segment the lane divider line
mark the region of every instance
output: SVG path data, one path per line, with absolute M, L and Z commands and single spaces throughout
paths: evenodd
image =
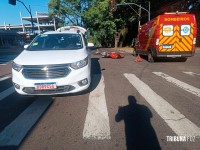
M 187 91 L 199 97 L 200 97 L 200 89 L 197 88 L 186 83 L 172 77 L 168 75 L 161 72 L 153 72 L 154 74 L 163 78 L 167 81 L 174 84 L 175 85 L 185 90 L 186 91 Z
M 192 72 L 182 72 L 184 73 L 192 76 L 196 76 L 200 77 L 200 74 L 199 74 Z
M 8 96 L 14 93 L 15 91 L 14 87 L 13 86 L 0 93 L 0 102 L 2 100 Z
M 12 122 L 0 133 L 0 147 L 14 146 L 18 147 L 22 141 L 38 120 L 48 107 L 53 101 L 51 98 L 45 97 L 46 98 L 40 97 L 35 101 Z
M 89 95 L 89 100 L 86 118 L 83 131 L 83 139 L 102 140 L 107 139 L 111 139 L 110 131 L 110 127 L 108 114 L 108 110 L 107 110 L 105 94 L 104 89 L 105 87 L 104 78 L 102 74 L 101 79 L 98 85 Z M 95 77 L 97 78 L 98 75 L 94 75 L 94 82 L 95 80 L 96 82 Z
M 183 115 L 164 99 L 156 93 L 146 84 L 133 74 L 127 74 L 127 73 L 123 75 L 128 79 L 128 80 L 136 89 L 140 94 L 151 106 L 157 113 L 167 124 L 178 136 L 200 136 L 200 128 L 197 126 Z

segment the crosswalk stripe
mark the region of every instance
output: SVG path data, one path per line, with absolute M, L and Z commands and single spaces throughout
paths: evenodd
M 200 74 L 199 74 L 192 72 L 182 72 L 184 73 L 192 76 L 196 76 L 200 77 Z
M 97 87 L 90 93 L 89 97 L 89 101 L 86 118 L 84 126 L 83 134 L 83 138 L 86 139 L 102 140 L 105 139 L 111 139 L 110 132 L 110 128 L 109 121 L 108 112 L 106 104 L 106 100 L 104 90 L 105 86 L 104 82 L 104 78 L 102 74 L 101 79 Z M 97 79 L 97 74 L 94 78 L 96 77 Z M 93 80 L 96 81 L 95 79 Z
M 197 88 L 186 83 L 172 77 L 168 75 L 161 72 L 153 72 L 154 74 L 163 78 L 169 82 L 172 83 L 177 86 L 195 95 L 199 97 L 200 97 L 200 89 Z
M 15 90 L 13 86 L 0 93 L 0 101 L 4 99 L 6 97 L 10 95 L 15 92 Z
M 200 128 L 194 124 L 194 123 L 189 120 L 182 114 L 171 105 L 164 99 L 156 93 L 147 85 L 137 77 L 133 74 L 124 74 L 124 75 L 128 80 L 136 89 L 144 98 L 152 107 L 164 120 L 168 125 L 177 135 L 182 136 L 182 135 L 189 136 L 200 136 Z
M 0 78 L 0 81 L 3 81 L 12 77 L 12 74 L 9 74 Z
M 44 112 L 53 101 L 52 98 L 45 97 L 41 97 L 35 101 L 23 112 L 12 122 L 0 133 L 0 147 L 13 146 L 14 146 L 18 147 L 19 145 L 27 134 L 31 129 Z

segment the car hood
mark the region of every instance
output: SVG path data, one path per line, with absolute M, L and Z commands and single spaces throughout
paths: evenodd
M 21 65 L 38 65 L 55 64 L 65 64 L 75 62 L 81 60 L 82 60 L 88 56 L 87 52 L 82 49 L 80 50 L 60 50 L 54 51 L 50 50 L 48 51 L 29 51 L 25 50 L 16 58 L 15 58 L 14 62 Z

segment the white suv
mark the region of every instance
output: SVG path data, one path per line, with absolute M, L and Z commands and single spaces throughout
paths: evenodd
M 53 31 L 38 35 L 31 43 L 30 45 L 25 46 L 25 50 L 16 58 L 14 59 L 12 67 L 12 78 L 13 84 L 16 90 L 19 94 L 26 95 L 49 95 L 69 93 L 73 93 L 85 90 L 89 87 L 91 80 L 91 58 L 90 53 L 87 49 L 86 42 L 84 36 L 86 30 L 83 28 L 75 26 L 70 27 L 61 28 L 57 31 Z

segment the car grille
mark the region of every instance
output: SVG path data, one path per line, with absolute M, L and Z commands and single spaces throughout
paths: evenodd
M 75 89 L 75 87 L 71 85 L 67 85 L 65 86 L 59 86 L 55 89 L 41 90 L 35 90 L 35 88 L 33 87 L 27 87 L 23 88 L 23 92 L 27 93 L 28 94 L 45 95 L 52 94 L 50 95 L 55 94 L 57 94 L 69 92 Z
M 68 65 L 44 65 L 40 66 L 23 66 L 23 68 L 22 73 L 25 78 L 30 79 L 52 79 L 65 77 L 70 73 L 70 69 L 69 69 Z

